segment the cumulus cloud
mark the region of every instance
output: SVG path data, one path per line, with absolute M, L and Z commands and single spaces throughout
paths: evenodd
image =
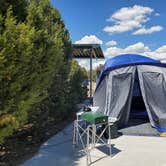
M 159 13 L 155 13 L 155 16 L 160 16 L 160 14 Z
M 162 61 L 166 62 L 166 45 L 164 45 L 155 50 L 154 55 L 156 58 L 157 59 L 158 59 Z
M 88 71 L 90 68 L 90 63 L 88 59 L 77 59 L 77 60 L 80 66 L 81 65 L 83 67 L 85 67 Z M 97 59 L 99 60 L 93 59 L 92 63 L 93 62 L 92 68 L 93 66 L 93 70 L 94 69 L 101 64 L 104 64 L 105 62 L 105 60 L 103 59 Z
M 87 35 L 85 36 L 79 40 L 74 43 L 76 44 L 103 44 L 103 41 L 96 36 L 94 35 Z
M 109 21 L 115 20 L 119 20 L 124 21 L 124 20 L 128 21 L 126 20 L 131 20 L 133 19 L 140 22 L 145 22 L 147 19 L 146 15 L 149 14 L 150 14 L 155 10 L 151 9 L 153 8 L 147 7 L 136 5 L 132 6 L 134 7 L 124 7 L 120 9 L 114 13 L 113 14 L 108 20 Z
M 115 56 L 120 54 L 131 53 L 142 54 L 146 52 L 149 52 L 150 51 L 149 47 L 145 46 L 142 42 L 137 42 L 139 43 L 136 43 L 132 45 L 130 45 L 125 48 L 111 47 L 107 48 L 105 52 L 104 53 L 106 57 Z
M 141 42 L 137 42 L 139 43 L 136 43 L 132 45 L 127 46 L 126 48 L 112 47 L 107 48 L 104 53 L 105 57 L 109 57 L 109 58 L 122 54 L 127 54 L 129 53 L 138 54 L 150 57 L 154 59 L 161 60 L 159 61 L 164 61 L 165 63 L 166 59 L 166 45 L 164 45 L 160 47 L 155 50 L 152 50 L 147 46 L 143 43 Z
M 150 16 L 153 11 L 154 13 L 154 9 L 150 8 L 151 7 L 147 7 L 136 5 L 132 6 L 134 7 L 124 7 L 120 9 L 114 13 L 112 14 L 114 15 L 110 16 L 111 17 L 106 20 L 114 24 L 110 26 L 105 26 L 103 30 L 104 31 L 110 34 L 119 33 L 130 31 L 142 28 L 144 27 L 144 23 L 145 23 L 150 20 L 149 16 Z M 156 14 L 158 15 L 157 12 Z
M 140 53 L 149 52 L 150 51 L 149 47 L 144 45 L 144 43 L 140 42 L 137 43 L 132 45 L 131 45 L 125 48 L 125 52 L 128 53 L 126 52 L 133 53 Z
M 145 28 L 144 27 L 137 30 L 138 31 L 133 32 L 134 35 L 149 34 L 154 33 L 152 32 L 157 32 L 163 30 L 163 27 L 159 26 L 153 26 L 147 29 Z
M 117 42 L 113 40 L 109 41 L 106 43 L 106 46 L 113 46 L 117 45 Z
M 87 59 L 75 59 L 78 61 L 79 65 L 87 69 L 89 69 L 89 60 Z

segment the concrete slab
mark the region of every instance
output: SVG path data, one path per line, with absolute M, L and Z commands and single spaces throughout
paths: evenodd
M 166 138 L 160 137 L 156 137 L 134 136 L 128 136 L 122 135 L 124 136 L 112 140 L 112 149 L 113 153 L 112 157 L 107 156 L 108 150 L 106 147 L 100 148 L 95 149 L 91 151 L 92 161 L 93 161 L 92 166 L 150 166 L 166 166 Z M 22 166 L 86 166 L 86 157 L 83 152 L 81 148 L 75 148 L 72 144 L 72 124 L 56 135 L 43 144 L 40 148 L 39 152 L 34 157 L 23 164 Z

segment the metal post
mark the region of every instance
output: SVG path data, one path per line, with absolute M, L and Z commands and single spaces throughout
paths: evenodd
M 92 49 L 90 52 L 90 100 L 92 97 Z

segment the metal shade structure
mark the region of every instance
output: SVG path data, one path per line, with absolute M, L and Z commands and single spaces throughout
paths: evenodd
M 95 59 L 104 59 L 104 55 L 101 48 L 99 44 L 73 44 L 73 48 L 72 55 L 73 58 L 84 59 L 90 59 L 90 97 L 92 97 L 92 61 L 93 57 Z
M 73 44 L 73 49 L 72 56 L 75 58 L 94 58 L 103 59 L 104 57 L 104 55 L 101 48 L 99 44 Z

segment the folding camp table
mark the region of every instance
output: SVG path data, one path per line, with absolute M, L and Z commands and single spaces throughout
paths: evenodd
M 101 146 L 107 146 L 109 149 L 109 154 L 111 157 L 111 140 L 110 127 L 112 124 L 113 123 L 108 121 L 108 116 L 106 116 L 100 113 L 94 112 L 79 112 L 78 114 L 77 112 L 77 117 L 75 121 L 74 122 L 74 131 L 73 140 L 73 144 L 78 145 L 80 141 L 87 158 L 87 165 L 91 164 L 91 157 L 90 152 L 93 148 Z M 96 127 L 99 125 L 105 125 L 105 127 L 104 127 L 99 135 L 97 135 L 96 131 Z M 103 135 L 106 130 L 108 130 L 108 138 L 107 140 L 103 138 Z

